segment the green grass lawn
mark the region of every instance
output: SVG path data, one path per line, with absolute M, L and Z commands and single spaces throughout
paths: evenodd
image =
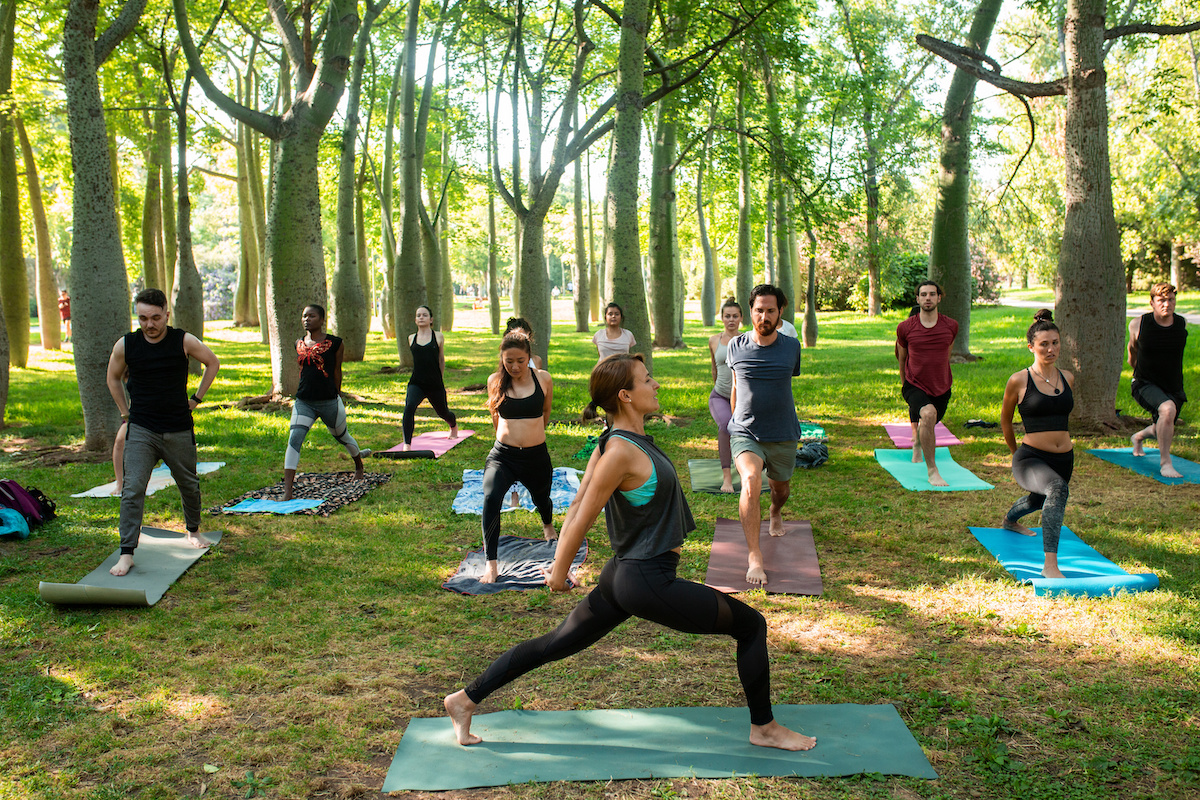
M 60 463 L 84 434 L 70 354 L 33 350 L 29 369 L 13 370 L 0 473 L 39 487 L 59 502 L 60 519 L 23 541 L 0 542 L 0 798 L 216 797 L 345 798 L 376 795 L 408 719 L 440 715 L 442 695 L 461 687 L 507 646 L 555 626 L 582 595 L 529 591 L 468 599 L 439 587 L 480 537 L 478 517 L 456 517 L 448 509 L 464 468 L 480 468 L 493 436 L 482 394 L 456 391 L 483 382 L 494 367 L 497 339 L 486 332 L 456 331 L 447 335 L 447 381 L 461 425 L 479 433 L 437 461 L 368 461 L 392 480 L 331 517 L 208 517 L 204 525 L 227 533 L 152 609 L 58 609 L 39 601 L 38 580 L 75 582 L 116 547 L 117 501 L 70 499 L 69 494 L 112 479 L 106 456 Z M 941 777 L 936 782 L 897 778 L 669 780 L 524 785 L 443 795 L 454 798 L 1121 798 L 1193 798 L 1200 789 L 1200 486 L 1164 486 L 1083 454 L 1086 447 L 1124 445 L 1122 438 L 1079 439 L 1066 524 L 1129 572 L 1155 571 L 1162 581 L 1159 591 L 1106 599 L 1043 599 L 1013 582 L 967 532 L 968 525 L 994 525 L 1018 494 L 999 430 L 962 427 L 970 417 L 998 421 L 1004 379 L 1026 365 L 1026 309 L 994 308 L 972 314 L 972 349 L 983 361 L 957 366 L 947 425 L 964 441 L 954 458 L 997 488 L 982 493 L 906 493 L 873 461 L 873 449 L 890 446 L 879 424 L 904 418 L 892 345 L 899 316 L 821 315 L 819 346 L 806 351 L 795 391 L 801 415 L 826 427 L 831 457 L 820 469 L 795 473 L 788 517 L 811 520 L 826 586 L 821 598 L 744 594 L 769 620 L 774 700 L 783 703 L 894 703 Z M 634 620 L 577 657 L 542 668 L 492 696 L 480 710 L 741 705 L 730 640 L 681 634 Z M 230 462 L 201 481 L 207 507 L 280 479 L 288 416 L 239 410 L 234 401 L 269 389 L 270 368 L 257 332 L 217 325 L 207 334 L 224 367 L 196 418 L 200 458 Z M 684 349 L 654 353 L 663 411 L 681 419 L 647 425 L 686 478 L 687 458 L 716 456 L 705 329 L 691 319 Z M 395 362 L 395 344 L 372 335 L 366 361 L 345 365 L 351 431 L 364 446 L 384 449 L 399 441 L 405 377 L 379 371 Z M 595 353 L 588 336 L 557 325 L 549 350 L 555 402 L 549 445 L 556 465 L 583 466 L 571 458 L 594 428 L 577 423 Z M 681 575 L 702 581 L 716 517 L 737 517 L 736 498 L 688 494 L 699 527 L 685 545 Z M 309 436 L 299 469 L 314 472 L 350 469 L 346 455 L 319 424 Z M 148 498 L 146 524 L 181 529 L 177 493 L 171 488 Z M 1200 443 L 1189 406 L 1174 449 L 1180 456 L 1200 461 Z M 610 552 L 601 523 L 594 528 L 585 578 L 593 579 Z M 540 535 L 536 514 L 504 516 L 506 533 Z M 1200 394 L 1200 347 L 1188 349 L 1186 384 Z M 1126 370 L 1116 405 L 1134 414 Z M 426 405 L 417 432 L 441 426 Z
M 1036 302 L 1044 302 L 1052 306 L 1054 302 L 1054 287 L 1038 286 L 1027 289 L 1001 289 L 1001 302 L 1016 300 Z M 1200 291 L 1180 291 L 1177 295 L 1177 301 L 1176 312 L 1183 314 L 1193 314 L 1200 313 Z M 1132 310 L 1149 311 L 1149 291 L 1139 291 L 1127 296 L 1127 307 Z

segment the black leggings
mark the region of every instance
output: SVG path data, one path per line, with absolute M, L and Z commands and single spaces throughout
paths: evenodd
M 1018 500 L 1007 513 L 1007 519 L 1013 523 L 1028 514 L 1041 509 L 1042 519 L 1043 553 L 1057 553 L 1060 531 L 1069 494 L 1069 481 L 1073 473 L 1073 450 L 1062 453 L 1054 453 L 1037 449 L 1022 443 L 1012 457 L 1012 472 L 1016 483 L 1031 494 Z
M 551 496 L 552 474 L 552 464 L 546 443 L 524 448 L 508 445 L 497 441 L 486 459 L 482 486 L 484 497 L 482 515 L 482 528 L 487 560 L 496 560 L 500 526 L 501 509 L 508 491 L 515 481 L 520 481 L 529 491 L 544 525 L 551 524 L 553 511 Z
M 415 412 L 422 401 L 428 399 L 432 408 L 438 416 L 452 427 L 456 427 L 456 415 L 448 408 L 447 393 L 443 383 L 436 386 L 426 387 L 410 381 L 407 386 L 406 400 L 402 423 L 404 444 L 411 444 L 412 437 L 415 426 Z
M 672 550 L 648 560 L 612 559 L 604 566 L 597 585 L 553 632 L 517 645 L 499 657 L 464 691 L 477 704 L 496 690 L 541 665 L 573 655 L 594 644 L 633 615 L 687 633 L 730 635 L 737 641 L 737 669 L 746 697 L 752 724 L 765 725 L 774 720 L 770 700 L 770 674 L 766 640 L 767 626 L 762 614 L 741 601 L 706 586 L 677 578 L 676 571 L 681 556 Z

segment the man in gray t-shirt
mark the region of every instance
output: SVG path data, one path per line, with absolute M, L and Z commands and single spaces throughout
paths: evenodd
M 770 491 L 769 534 L 775 536 L 784 535 L 782 510 L 790 492 L 790 479 L 795 466 L 796 447 L 800 432 L 792 390 L 792 377 L 799 374 L 801 345 L 797 339 L 780 334 L 778 330 L 782 310 L 788 302 L 783 292 L 775 286 L 764 284 L 753 288 L 750 297 L 751 330 L 729 341 L 727 361 L 733 376 L 731 399 L 733 415 L 728 427 L 732 453 L 741 481 L 739 514 L 749 551 L 746 582 L 761 586 L 768 583 L 759 542 L 761 522 L 760 496 L 764 471 L 767 477 Z

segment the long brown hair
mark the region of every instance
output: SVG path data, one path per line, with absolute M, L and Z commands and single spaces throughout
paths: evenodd
M 500 377 L 489 393 L 487 404 L 488 411 L 495 414 L 512 384 L 512 377 L 503 365 L 503 352 L 509 349 L 519 349 L 526 353 L 532 365 L 532 356 L 529 338 L 522 332 L 510 332 L 504 336 L 499 349 L 500 356 L 496 374 Z M 533 373 L 533 379 L 537 381 L 537 375 Z
M 589 392 L 591 400 L 583 411 L 583 418 L 594 419 L 597 415 L 597 409 L 602 409 L 609 424 L 616 414 L 620 402 L 618 397 L 619 391 L 633 388 L 635 362 L 645 364 L 642 354 L 614 354 L 600 361 L 592 370 L 589 381 Z

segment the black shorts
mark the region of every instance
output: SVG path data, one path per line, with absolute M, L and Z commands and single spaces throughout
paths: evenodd
M 910 422 L 915 423 L 919 422 L 921 409 L 926 405 L 934 405 L 936 412 L 936 420 L 941 421 L 945 414 L 951 397 L 952 389 L 939 396 L 930 396 L 922 390 L 905 380 L 902 385 L 902 396 L 909 406 L 909 416 Z
M 1177 421 L 1183 406 L 1187 399 L 1185 393 L 1168 393 L 1155 384 L 1145 381 L 1136 381 L 1131 384 L 1131 392 L 1134 399 L 1147 411 L 1151 414 L 1153 424 L 1157 423 L 1159 414 L 1158 410 L 1161 404 L 1169 400 L 1175 403 L 1176 408 L 1175 421 Z

